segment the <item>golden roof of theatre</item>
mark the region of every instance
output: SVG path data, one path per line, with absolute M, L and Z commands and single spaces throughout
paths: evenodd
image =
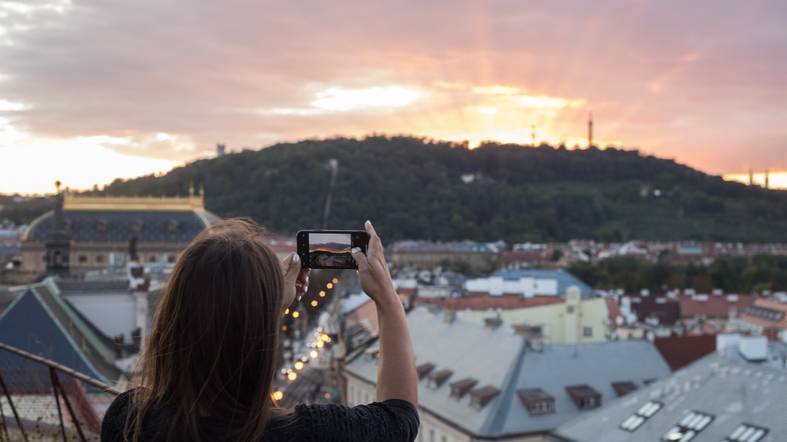
M 147 196 L 106 196 L 78 195 L 66 193 L 63 196 L 63 210 L 68 211 L 191 211 L 204 209 L 204 195 L 198 195 L 169 197 Z

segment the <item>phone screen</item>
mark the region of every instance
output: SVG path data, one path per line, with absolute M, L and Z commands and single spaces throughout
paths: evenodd
M 310 233 L 308 238 L 309 248 L 309 262 L 311 266 L 322 267 L 351 268 L 355 266 L 355 262 L 351 254 L 352 241 L 350 233 Z

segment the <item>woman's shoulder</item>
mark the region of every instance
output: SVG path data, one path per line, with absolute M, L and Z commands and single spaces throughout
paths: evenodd
M 364 441 L 368 440 L 409 442 L 415 439 L 420 424 L 416 408 L 408 402 L 400 400 L 388 400 L 352 407 L 330 404 L 298 405 L 287 419 L 282 420 L 285 424 L 272 426 L 287 432 L 296 431 L 304 437 L 314 437 L 314 440 L 337 441 Z
M 127 391 L 118 395 L 110 405 L 106 412 L 102 421 L 101 432 L 101 441 L 107 441 L 122 440 L 122 434 L 126 420 L 130 399 L 131 392 Z

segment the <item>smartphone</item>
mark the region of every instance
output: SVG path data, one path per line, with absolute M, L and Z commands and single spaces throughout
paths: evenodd
M 302 230 L 297 233 L 297 252 L 304 267 L 316 269 L 357 269 L 357 266 L 351 254 L 351 249 L 357 247 L 366 252 L 370 236 L 364 230 Z

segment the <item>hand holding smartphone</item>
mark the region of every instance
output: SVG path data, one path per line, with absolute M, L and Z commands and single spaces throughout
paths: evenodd
M 297 233 L 297 252 L 302 262 L 304 267 L 316 269 L 357 269 L 357 265 L 351 254 L 351 249 L 357 247 L 365 254 L 369 241 L 369 234 L 362 230 L 302 230 Z

